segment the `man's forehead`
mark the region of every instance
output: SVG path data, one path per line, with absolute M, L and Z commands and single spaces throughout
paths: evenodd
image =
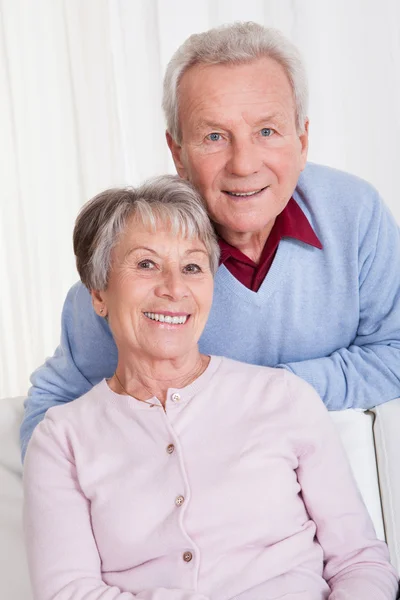
M 203 63 L 196 63 L 190 66 L 182 75 L 179 84 L 179 92 L 194 88 L 195 91 L 204 84 L 215 84 L 217 87 L 219 82 L 229 82 L 230 79 L 240 76 L 250 84 L 252 79 L 259 80 L 260 76 L 264 79 L 268 79 L 272 77 L 277 77 L 285 79 L 289 82 L 286 71 L 281 64 L 271 57 L 265 56 L 248 61 L 233 63 L 219 63 L 215 64 Z
M 179 87 L 179 104 L 191 113 L 194 109 L 198 114 L 196 118 L 206 121 L 213 120 L 215 114 L 224 110 L 226 106 L 232 102 L 249 106 L 254 105 L 255 111 L 276 114 L 283 111 L 277 106 L 271 106 L 275 102 L 279 103 L 283 98 L 292 100 L 292 89 L 283 67 L 274 60 L 264 57 L 247 63 L 210 65 L 198 64 L 192 66 L 183 74 Z

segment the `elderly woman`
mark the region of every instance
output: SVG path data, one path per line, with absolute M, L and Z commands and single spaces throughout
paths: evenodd
M 118 348 L 118 366 L 113 376 L 73 403 L 50 409 L 30 441 L 25 466 L 25 532 L 35 600 L 240 600 L 394 600 L 398 581 L 389 563 L 386 545 L 378 540 L 351 475 L 343 450 L 322 402 L 310 386 L 285 370 L 254 366 L 219 357 L 200 355 L 197 344 L 212 304 L 213 276 L 218 265 L 218 247 L 210 222 L 196 192 L 182 180 L 165 175 L 137 189 L 111 190 L 97 196 L 84 207 L 75 226 L 74 244 L 80 278 L 91 291 L 95 313 L 108 320 Z M 227 314 L 226 319 L 241 319 L 241 314 Z

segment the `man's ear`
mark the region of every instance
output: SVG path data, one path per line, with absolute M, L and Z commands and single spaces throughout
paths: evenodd
M 91 290 L 90 294 L 91 294 L 92 301 L 93 307 L 97 315 L 104 318 L 108 315 L 108 311 L 104 297 L 103 292 L 96 290 Z
M 182 160 L 182 152 L 183 152 L 182 148 L 172 137 L 170 133 L 166 130 L 166 137 L 167 143 L 171 153 L 175 166 L 177 172 L 179 176 L 183 179 L 188 180 L 187 172 Z
M 301 144 L 301 161 L 302 167 L 301 166 L 302 171 L 305 168 L 307 160 L 308 152 L 308 148 L 309 142 L 308 144 L 309 136 L 309 121 L 308 117 L 305 121 L 304 125 L 304 129 L 303 133 L 299 135 L 299 139 Z

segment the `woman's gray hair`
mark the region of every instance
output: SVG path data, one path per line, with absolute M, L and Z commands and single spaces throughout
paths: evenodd
M 164 79 L 163 96 L 163 107 L 169 133 L 177 143 L 181 143 L 181 130 L 179 122 L 179 99 L 178 94 L 179 84 L 184 73 L 192 66 L 199 64 L 243 64 L 262 57 L 268 57 L 277 61 L 284 69 L 292 87 L 296 109 L 296 126 L 298 134 L 303 133 L 308 109 L 308 87 L 305 69 L 298 50 L 279 30 L 268 28 L 254 22 L 238 22 L 209 30 L 202 33 L 191 35 L 176 51 L 168 64 Z
M 117 188 L 107 190 L 97 195 L 83 206 L 76 220 L 73 236 L 73 242 L 77 268 L 81 280 L 89 290 L 103 290 L 107 288 L 112 258 L 112 250 L 117 243 L 120 235 L 129 219 L 134 216 L 152 231 L 156 231 L 157 225 L 161 223 L 170 227 L 173 234 L 191 238 L 197 238 L 204 244 L 209 256 L 211 270 L 214 275 L 219 265 L 219 247 L 215 233 L 201 197 L 191 184 L 177 176 L 165 175 L 147 181 L 138 188 Z

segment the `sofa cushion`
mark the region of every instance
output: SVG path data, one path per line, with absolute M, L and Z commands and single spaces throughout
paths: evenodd
M 377 406 L 373 411 L 375 417 L 374 428 L 374 433 L 379 476 L 379 481 L 382 498 L 382 504 L 384 515 L 384 522 L 392 564 L 400 574 L 400 470 L 399 466 L 400 452 L 400 436 L 399 432 L 400 416 L 400 398 Z
M 385 536 L 376 460 L 373 428 L 374 418 L 371 413 L 358 410 L 348 410 L 329 413 L 337 428 L 351 465 L 358 486 L 375 527 L 376 533 L 379 539 L 385 540 Z
M 0 578 L 3 598 L 9 600 L 31 600 L 31 596 L 27 564 L 23 542 L 22 523 L 22 469 L 20 459 L 19 436 L 19 427 L 23 412 L 23 398 L 14 398 L 10 399 L 0 399 Z

